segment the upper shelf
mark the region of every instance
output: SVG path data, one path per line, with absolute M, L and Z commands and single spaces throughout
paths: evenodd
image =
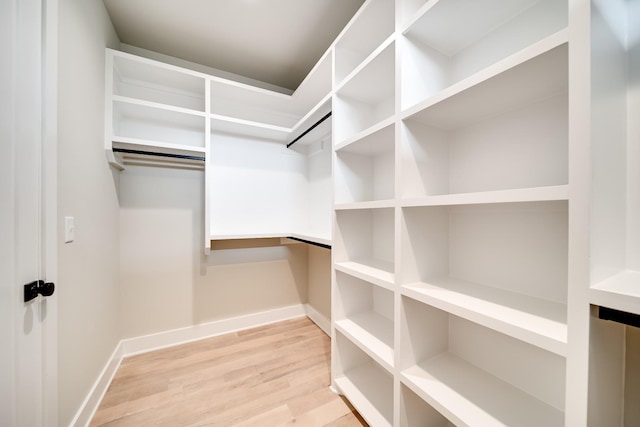
M 111 153 L 116 141 L 119 148 L 130 145 L 140 151 L 172 155 L 178 152 L 192 152 L 194 147 L 201 147 L 206 154 L 211 133 L 227 133 L 282 142 L 289 142 L 305 129 L 309 121 L 322 111 L 331 111 L 332 57 L 329 51 L 324 55 L 293 94 L 288 95 L 209 75 L 123 52 L 107 49 L 107 67 L 105 147 L 111 163 L 118 168 L 123 167 Z
M 415 120 L 431 126 L 446 130 L 458 128 L 475 122 L 482 118 L 492 116 L 566 92 L 568 87 L 568 49 L 566 31 L 562 31 L 530 48 L 520 52 L 458 83 L 414 106 L 403 111 L 402 118 Z

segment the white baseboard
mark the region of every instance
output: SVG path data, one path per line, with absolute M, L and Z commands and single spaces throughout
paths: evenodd
M 130 356 L 199 340 L 215 336 L 304 316 L 308 316 L 326 332 L 322 325 L 327 320 L 315 310 L 306 304 L 299 304 L 277 309 L 230 318 L 144 336 L 121 340 L 108 361 L 70 425 L 74 427 L 84 427 L 88 426 L 99 406 L 123 358 Z
M 305 304 L 305 309 L 307 317 L 313 321 L 327 336 L 331 337 L 331 324 L 329 319 L 328 319 L 322 314 L 309 304 Z
M 123 340 L 122 344 L 125 356 L 129 356 L 165 348 L 237 331 L 256 327 L 306 315 L 305 306 L 301 304 L 235 317 L 192 326 Z
M 88 426 L 91 421 L 101 402 L 119 367 L 124 356 L 122 342 L 120 341 L 100 374 L 70 425 L 75 427 Z

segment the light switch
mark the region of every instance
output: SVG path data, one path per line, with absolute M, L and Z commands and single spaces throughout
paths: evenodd
M 74 224 L 74 217 L 69 216 L 65 216 L 64 218 L 65 232 L 65 243 L 73 242 L 74 238 L 75 227 Z

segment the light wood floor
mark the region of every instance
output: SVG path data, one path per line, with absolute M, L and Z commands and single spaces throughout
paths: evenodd
M 325 426 L 366 426 L 366 424 L 346 401 L 329 390 L 330 340 L 320 329 L 307 318 L 300 318 L 127 358 L 122 363 L 90 426 L 257 426 L 265 427 L 294 425 L 302 427 Z

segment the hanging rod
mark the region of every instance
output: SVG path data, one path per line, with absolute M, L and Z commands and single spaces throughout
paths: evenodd
M 113 148 L 113 152 L 123 153 L 128 154 L 147 155 L 172 158 L 184 160 L 201 161 L 205 162 L 205 157 L 184 155 L 168 153 L 161 153 L 157 152 L 136 150 L 128 149 L 117 148 Z
M 286 147 L 288 148 L 294 144 L 299 140 L 318 126 L 332 115 L 331 111 L 328 113 L 311 126 L 300 135 L 293 140 L 292 142 L 288 143 Z
M 636 314 L 600 306 L 598 308 L 598 318 L 605 320 L 613 321 L 631 326 L 640 327 L 640 315 Z
M 320 247 L 327 249 L 331 249 L 331 245 L 329 245 L 308 240 L 296 237 L 288 236 L 287 237 L 287 238 L 293 240 L 312 245 Z

